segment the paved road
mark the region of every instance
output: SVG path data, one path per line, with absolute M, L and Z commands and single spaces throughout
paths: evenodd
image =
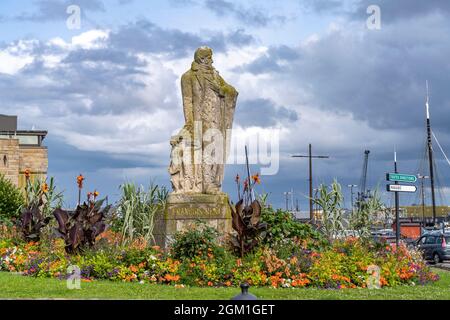
M 430 266 L 445 270 L 450 271 L 450 262 L 446 262 L 437 264 L 431 263 L 429 263 Z

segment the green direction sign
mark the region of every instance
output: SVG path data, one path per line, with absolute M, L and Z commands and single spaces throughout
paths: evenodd
M 414 175 L 401 174 L 393 173 L 387 173 L 386 178 L 389 181 L 397 182 L 414 183 L 417 181 L 417 177 Z

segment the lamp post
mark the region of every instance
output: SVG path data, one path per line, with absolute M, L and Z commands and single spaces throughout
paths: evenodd
M 289 205 L 288 206 L 289 202 L 289 196 L 292 195 L 292 191 L 290 191 L 282 193 L 285 195 L 286 207 L 286 211 L 289 211 L 289 207 L 288 209 Z

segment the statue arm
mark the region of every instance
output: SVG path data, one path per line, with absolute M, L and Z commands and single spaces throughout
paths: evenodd
M 219 74 L 218 76 L 220 87 L 220 94 L 227 98 L 231 100 L 233 100 L 238 97 L 238 93 L 235 88 L 227 83 L 226 82 Z
M 182 76 L 181 82 L 182 92 L 183 106 L 186 125 L 189 128 L 193 128 L 194 120 L 193 96 L 192 76 L 189 72 Z

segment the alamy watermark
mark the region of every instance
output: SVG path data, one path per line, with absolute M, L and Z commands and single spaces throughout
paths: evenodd
M 70 290 L 80 290 L 81 288 L 81 271 L 79 267 L 78 266 L 70 265 L 67 269 L 67 274 L 68 276 L 66 282 L 67 288 Z
M 232 130 L 230 129 L 224 132 L 216 128 L 209 128 L 204 130 L 202 121 L 195 121 L 193 128 L 188 129 L 184 129 L 177 135 L 173 136 L 171 140 L 172 148 L 171 160 L 175 166 L 188 165 L 200 165 L 204 164 L 214 166 L 214 165 L 235 164 L 246 164 L 246 158 L 244 152 L 246 145 L 248 150 L 248 156 L 249 164 L 261 166 L 261 175 L 274 175 L 278 173 L 279 167 L 279 158 L 280 130 L 276 129 L 258 129 L 243 131 L 234 130 L 236 134 L 232 137 Z
M 80 6 L 76 5 L 71 5 L 67 7 L 66 12 L 69 16 L 67 20 L 66 21 L 66 25 L 69 30 L 77 30 L 81 29 L 81 10 Z
M 371 15 L 367 18 L 366 24 L 368 29 L 371 30 L 380 30 L 381 28 L 381 8 L 377 5 L 369 5 L 367 9 L 367 14 Z
M 381 287 L 380 267 L 375 265 L 370 265 L 367 269 L 368 278 L 366 280 L 366 285 L 368 289 L 380 289 Z

